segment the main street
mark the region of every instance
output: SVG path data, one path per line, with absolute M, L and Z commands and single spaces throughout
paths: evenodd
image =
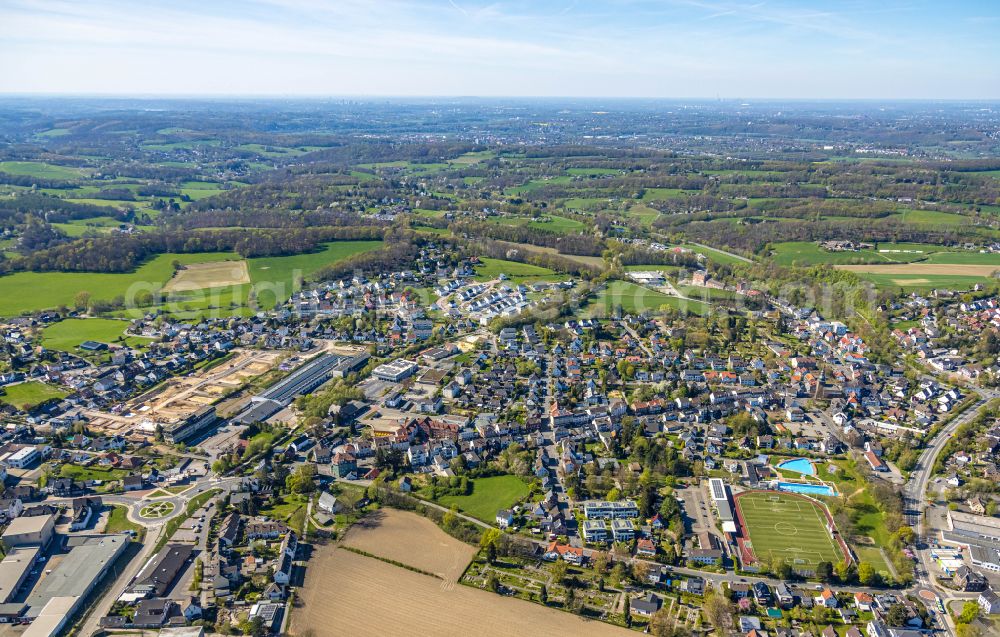
M 1000 396 L 1000 391 L 972 388 L 979 398 L 976 402 L 954 418 L 935 435 L 921 454 L 908 480 L 903 487 L 903 499 L 907 521 L 917 534 L 917 550 L 918 562 L 915 566 L 915 589 L 931 590 L 939 596 L 944 604 L 954 599 L 963 599 L 969 596 L 957 595 L 949 589 L 939 586 L 932 574 L 933 562 L 928 545 L 929 538 L 939 530 L 928 524 L 928 510 L 931 506 L 926 494 L 939 456 L 958 428 L 974 419 L 986 410 L 993 400 Z M 950 634 L 955 634 L 955 625 L 949 613 L 944 612 L 944 620 Z

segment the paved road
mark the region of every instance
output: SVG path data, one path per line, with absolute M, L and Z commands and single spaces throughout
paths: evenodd
M 946 425 L 929 443 L 922 453 L 909 479 L 903 488 L 903 496 L 907 514 L 907 521 L 914 529 L 919 539 L 923 542 L 927 541 L 929 531 L 926 516 L 930 504 L 926 496 L 937 458 L 959 427 L 975 418 L 999 395 L 997 391 L 972 388 L 981 398 Z M 917 551 L 919 559 L 916 569 L 915 588 L 931 590 L 940 596 L 946 603 L 952 599 L 961 599 L 962 595 L 955 595 L 952 591 L 939 586 L 931 574 L 933 565 L 929 549 Z M 944 620 L 949 634 L 955 635 L 955 626 L 949 614 L 944 612 Z

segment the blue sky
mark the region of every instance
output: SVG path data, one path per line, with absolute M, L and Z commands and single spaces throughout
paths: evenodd
M 1000 2 L 876 0 L 808 1 L 666 0 L 539 0 L 486 2 L 461 0 L 0 0 L 0 93 L 59 93 L 253 95 L 385 95 L 854 98 L 1000 99 Z

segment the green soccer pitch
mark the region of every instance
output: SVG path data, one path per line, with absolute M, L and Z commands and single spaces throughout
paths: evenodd
M 735 499 L 745 537 L 750 538 L 745 547 L 751 550 L 755 559 L 760 562 L 769 563 L 780 557 L 794 569 L 813 570 L 819 562 L 826 561 L 835 564 L 845 558 L 843 551 L 828 529 L 827 513 L 821 505 L 809 499 L 794 494 L 772 491 L 740 493 Z

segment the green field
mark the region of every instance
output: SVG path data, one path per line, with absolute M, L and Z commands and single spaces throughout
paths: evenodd
M 267 308 L 272 307 L 276 301 L 284 301 L 292 294 L 298 280 L 311 275 L 321 268 L 352 256 L 382 247 L 383 242 L 379 240 L 341 241 L 326 244 L 319 252 L 279 257 L 253 258 L 248 260 L 251 281 L 257 290 L 258 305 Z
M 667 306 L 685 312 L 701 315 L 708 313 L 710 306 L 699 301 L 682 299 L 657 292 L 630 282 L 617 280 L 609 282 L 583 310 L 583 316 L 608 316 L 612 315 L 616 307 L 620 306 L 624 312 L 635 314 L 646 312 L 658 312 L 662 306 Z
M 892 574 L 880 549 L 876 546 L 871 546 L 855 545 L 853 548 L 858 557 L 859 562 L 866 562 L 872 565 L 876 572 L 880 574 L 886 582 L 893 579 Z
M 128 322 L 120 320 L 97 318 L 82 319 L 70 318 L 46 327 L 42 333 L 42 344 L 45 348 L 53 350 L 72 351 L 85 341 L 90 340 L 108 344 L 117 343 L 128 326 Z
M 908 263 L 925 259 L 932 253 L 941 252 L 947 249 L 937 245 L 901 243 L 897 244 L 878 244 L 875 249 L 868 249 L 857 251 L 831 252 L 824 250 L 815 242 L 786 242 L 773 245 L 773 260 L 780 265 L 801 265 L 871 263 Z
M 513 280 L 549 278 L 556 274 L 553 270 L 535 265 L 506 260 L 484 257 L 480 259 L 481 265 L 476 266 L 476 279 L 485 281 L 494 279 L 503 274 Z
M 95 300 L 110 300 L 117 296 L 126 294 L 132 285 L 163 285 L 173 276 L 172 261 L 177 260 L 185 264 L 232 259 L 234 255 L 230 253 L 196 253 L 192 254 L 161 254 L 130 273 L 20 272 L 0 277 L 0 316 L 10 316 L 72 304 L 76 293 L 87 290 Z
M 98 466 L 83 467 L 78 465 L 70 464 L 64 464 L 60 469 L 60 476 L 73 479 L 79 481 L 98 480 L 105 481 L 113 481 L 120 480 L 129 474 L 129 471 L 122 469 L 107 468 Z
M 14 175 L 35 177 L 50 180 L 73 180 L 82 177 L 82 172 L 77 168 L 55 165 L 42 162 L 18 161 L 2 161 L 0 165 L 0 172 Z
M 129 531 L 134 532 L 140 539 L 146 529 L 140 525 L 129 520 L 127 515 L 128 511 L 128 507 L 121 505 L 113 505 L 110 512 L 105 528 L 103 532 L 108 534 L 125 532 Z
M 11 405 L 23 411 L 28 411 L 32 408 L 51 399 L 61 399 L 69 394 L 65 390 L 37 381 L 28 381 L 21 383 L 7 386 L 3 388 L 3 392 L 0 396 L 0 401 Z
M 509 508 L 528 495 L 529 490 L 527 484 L 517 476 L 505 475 L 473 479 L 473 491 L 470 495 L 454 496 L 443 496 L 438 499 L 439 503 L 447 507 L 455 506 L 460 510 L 476 518 L 489 523 L 495 522 L 497 510 Z
M 854 272 L 858 277 L 873 282 L 878 288 L 891 289 L 900 289 L 905 292 L 930 290 L 938 288 L 956 290 L 969 290 L 976 284 L 982 284 L 986 285 L 995 284 L 998 280 L 985 277 L 962 275 L 898 274 L 880 274 L 861 272 Z
M 758 561 L 768 564 L 774 559 L 781 558 L 795 569 L 813 570 L 820 561 L 827 561 L 835 564 L 844 558 L 841 550 L 827 530 L 825 514 L 820 505 L 796 495 L 780 492 L 745 492 L 735 500 L 746 527 L 743 531 L 749 535 L 750 547 Z
M 717 263 L 724 264 L 737 264 L 746 263 L 746 261 L 721 251 L 692 244 L 682 244 L 680 247 L 688 249 L 703 255 L 708 259 Z
M 557 233 L 562 233 L 579 232 L 586 229 L 586 225 L 579 221 L 561 216 L 549 215 L 538 220 L 529 222 L 527 226 L 535 229 Z
M 176 260 L 185 265 L 240 258 L 232 253 L 214 252 L 183 254 L 161 254 L 130 273 L 114 274 L 102 273 L 22 272 L 0 277 L 0 317 L 70 305 L 79 291 L 88 291 L 94 300 L 110 300 L 122 294 L 128 302 L 131 288 L 135 291 L 150 291 L 167 283 L 174 274 L 172 263 Z M 309 254 L 248 259 L 251 281 L 256 289 L 259 306 L 267 308 L 273 307 L 276 299 L 283 301 L 292 294 L 296 277 L 307 277 L 323 266 L 353 255 L 380 247 L 383 242 L 377 241 L 345 241 L 326 244 L 322 250 Z M 234 313 L 245 305 L 251 285 L 239 285 L 175 295 L 166 309 L 175 312 L 198 312 L 210 309 L 224 309 Z M 132 319 L 144 311 L 134 311 L 126 315 Z

